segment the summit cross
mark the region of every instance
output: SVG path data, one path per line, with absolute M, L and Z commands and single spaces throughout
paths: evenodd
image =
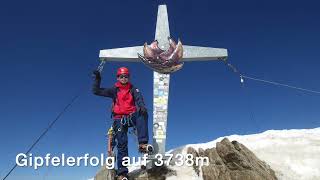
M 158 73 L 154 71 L 153 90 L 153 145 L 155 154 L 165 154 L 167 121 L 168 117 L 169 84 L 170 82 L 170 74 L 164 74 Z M 182 61 L 186 62 L 191 61 L 223 60 L 227 58 L 228 54 L 227 49 L 206 47 L 183 45 L 183 56 Z M 143 46 L 132 46 L 134 47 L 129 47 L 110 49 L 100 50 L 99 56 L 101 61 L 117 61 L 138 62 L 142 62 L 138 57 L 138 53 L 143 55 Z M 166 5 L 159 5 L 157 19 L 155 35 L 155 40 L 157 40 L 160 48 L 165 50 L 169 47 L 168 38 L 170 34 L 168 18 L 167 7 Z

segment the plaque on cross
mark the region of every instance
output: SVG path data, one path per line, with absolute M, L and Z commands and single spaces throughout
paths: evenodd
M 168 113 L 169 87 L 170 81 L 170 74 L 162 74 L 154 71 L 153 90 L 153 145 L 155 154 L 165 154 L 166 136 Z M 222 60 L 227 58 L 228 54 L 227 49 L 195 46 L 183 45 L 183 56 L 182 61 L 197 61 L 218 60 Z M 132 46 L 134 47 L 129 47 L 110 49 L 100 50 L 100 54 L 99 56 L 101 61 L 120 61 L 137 62 L 141 62 L 137 54 L 143 54 L 143 46 Z M 155 35 L 155 40 L 157 40 L 161 49 L 167 49 L 169 45 L 168 42 L 168 38 L 170 34 L 168 16 L 167 9 L 166 5 L 159 5 L 157 19 Z

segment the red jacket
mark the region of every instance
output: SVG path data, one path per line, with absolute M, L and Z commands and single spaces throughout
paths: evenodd
M 136 111 L 136 108 L 134 99 L 130 91 L 132 86 L 131 83 L 127 83 L 126 85 L 122 85 L 120 82 L 116 82 L 118 83 L 115 83 L 115 88 L 116 86 L 119 90 L 117 93 L 115 102 L 114 103 L 113 108 L 114 118 L 121 118 L 122 115 L 128 115 Z

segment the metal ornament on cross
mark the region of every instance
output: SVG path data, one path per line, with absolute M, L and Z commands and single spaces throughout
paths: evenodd
M 166 150 L 166 134 L 168 114 L 169 87 L 170 83 L 170 74 L 162 74 L 154 71 L 153 90 L 153 140 L 154 154 L 165 154 Z M 182 61 L 186 62 L 193 61 L 223 60 L 226 60 L 228 55 L 227 49 L 219 48 L 203 47 L 195 46 L 183 45 L 183 56 Z M 100 50 L 99 56 L 101 61 L 102 66 L 99 66 L 99 70 L 102 71 L 103 66 L 106 61 L 114 61 L 141 62 L 137 54 L 143 54 L 143 50 L 144 46 L 134 46 L 130 47 Z M 167 7 L 166 5 L 159 5 L 157 19 L 155 35 L 155 40 L 157 40 L 161 49 L 166 49 L 169 47 L 168 38 L 170 34 L 168 18 Z

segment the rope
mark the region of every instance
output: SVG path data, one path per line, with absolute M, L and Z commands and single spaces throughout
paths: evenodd
M 252 80 L 257 81 L 274 85 L 279 86 L 281 86 L 289 88 L 294 89 L 311 93 L 320 94 L 320 91 L 313 90 L 299 87 L 294 86 L 282 83 L 274 82 L 275 81 L 270 81 L 262 79 L 252 77 L 244 75 L 233 65 L 227 62 L 227 60 L 223 60 L 223 61 L 233 72 L 238 74 L 240 78 L 240 82 L 241 82 L 243 86 L 244 82 L 244 78 L 246 78 Z
M 320 94 L 320 91 L 317 91 L 309 89 L 299 87 L 293 86 L 286 84 L 276 82 L 272 81 L 265 80 L 251 77 L 243 75 L 242 76 L 242 77 L 252 80 L 262 82 L 271 84 L 279 86 L 283 86 L 289 88 L 299 90 L 313 93 Z
M 29 154 L 31 151 L 36 145 L 45 135 L 53 126 L 60 118 L 68 109 L 75 101 L 79 96 L 80 95 L 77 95 L 73 97 L 70 103 L 67 104 L 64 108 L 58 115 L 50 124 L 45 130 L 34 142 L 29 148 L 25 154 Z M 14 170 L 18 165 L 17 162 L 10 170 L 2 180 L 5 180 Z M 19 164 L 20 163 L 23 158 L 20 158 L 19 160 Z
M 25 154 L 29 154 L 32 150 L 38 143 L 47 133 L 54 125 L 62 116 L 72 105 L 80 96 L 81 95 L 77 95 L 72 98 L 72 99 L 63 109 L 49 125 L 42 133 L 34 142 L 29 148 Z M 106 62 L 106 60 L 102 60 L 97 69 L 100 73 L 103 71 L 104 66 Z M 15 164 L 6 175 L 2 180 L 5 180 L 15 169 L 18 165 L 16 162 Z M 20 163 L 23 158 L 21 158 L 17 161 Z
M 243 103 L 246 103 L 247 109 L 249 116 L 250 121 L 254 123 L 255 123 L 255 127 L 257 127 L 260 132 L 261 128 L 261 124 L 260 124 L 261 122 L 256 118 L 253 108 L 252 101 L 250 95 L 250 93 L 248 91 L 248 87 L 243 84 L 242 83 L 242 87 L 241 85 L 242 92 L 245 96 L 247 100 Z
M 269 84 L 279 86 L 286 87 L 292 89 L 298 90 L 311 93 L 320 94 L 320 91 L 313 90 L 299 87 L 294 86 L 282 83 L 266 80 L 252 77 L 244 75 L 233 65 L 226 61 L 228 60 L 224 59 L 223 61 L 226 65 L 229 68 L 235 73 L 239 75 L 242 89 L 245 89 L 244 78 L 251 80 Z M 252 111 L 252 107 L 250 99 L 249 94 L 247 95 L 248 99 L 248 108 L 251 120 L 253 123 L 254 121 L 260 130 L 260 122 L 256 119 L 253 109 Z

